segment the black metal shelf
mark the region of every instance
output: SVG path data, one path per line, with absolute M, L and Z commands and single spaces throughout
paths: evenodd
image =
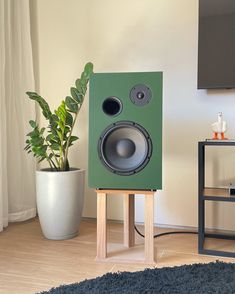
M 230 195 L 229 193 L 229 189 L 221 188 L 206 188 L 203 190 L 203 194 L 202 197 L 204 200 L 213 201 L 220 201 L 235 202 L 235 197 Z
M 207 140 L 205 141 L 200 141 L 199 144 L 201 144 L 203 146 L 235 146 L 235 140 Z
M 217 188 L 209 188 L 205 187 L 205 146 L 235 146 L 235 140 L 231 141 L 230 140 L 216 141 L 209 140 L 205 141 L 198 142 L 198 209 L 198 251 L 200 254 L 213 255 L 223 256 L 230 257 L 235 257 L 235 252 L 231 252 L 208 249 L 204 249 L 204 244 L 205 238 L 215 238 L 222 239 L 235 240 L 235 235 L 221 234 L 214 234 L 205 232 L 205 201 L 235 202 L 235 197 L 229 195 L 229 189 Z

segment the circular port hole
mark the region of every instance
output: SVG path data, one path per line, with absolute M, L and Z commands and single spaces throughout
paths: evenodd
M 115 116 L 121 113 L 122 109 L 122 104 L 120 100 L 116 97 L 109 97 L 105 99 L 102 105 L 103 112 L 108 115 L 111 116 Z

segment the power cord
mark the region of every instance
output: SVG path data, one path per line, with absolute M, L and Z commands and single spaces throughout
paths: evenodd
M 174 234 L 198 234 L 198 232 L 190 231 L 174 231 L 170 232 L 166 232 L 154 235 L 154 239 L 155 238 L 167 235 Z M 138 234 L 144 238 L 145 238 L 145 235 L 144 235 L 138 230 L 136 226 L 134 226 L 135 229 Z

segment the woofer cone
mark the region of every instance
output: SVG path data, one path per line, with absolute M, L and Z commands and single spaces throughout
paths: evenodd
M 99 157 L 102 163 L 108 170 L 119 175 L 131 175 L 140 171 L 147 165 L 150 159 L 152 152 L 152 142 L 150 137 L 147 131 L 140 125 L 130 121 L 119 121 L 108 126 L 102 133 L 99 140 L 98 145 L 98 151 Z

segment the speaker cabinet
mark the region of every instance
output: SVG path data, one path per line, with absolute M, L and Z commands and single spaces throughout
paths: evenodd
M 162 72 L 140 72 L 138 73 L 99 73 L 93 74 L 90 80 L 89 103 L 89 161 L 88 178 L 89 186 L 93 188 L 104 189 L 123 189 L 154 190 L 162 188 Z

